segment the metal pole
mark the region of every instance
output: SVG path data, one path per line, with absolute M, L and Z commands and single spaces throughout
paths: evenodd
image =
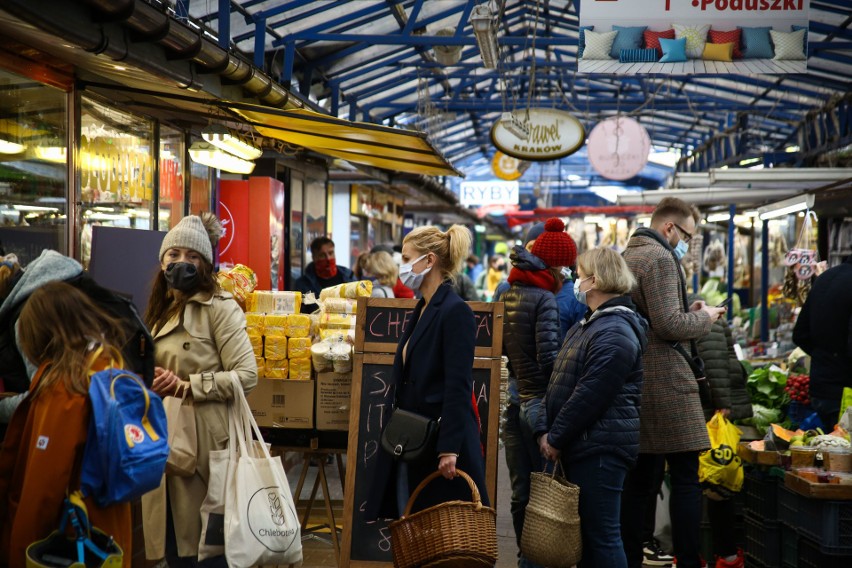
M 762 223 L 761 246 L 761 311 L 760 315 L 761 321 L 761 342 L 768 342 L 769 338 L 769 317 L 768 298 L 769 276 L 769 221 L 764 219 Z
M 727 286 L 727 296 L 730 300 L 734 293 L 734 276 L 735 264 L 734 260 L 736 227 L 735 222 L 736 208 L 736 204 L 729 204 L 729 214 L 730 216 L 728 230 L 728 263 Z M 728 320 L 731 321 L 733 317 L 733 303 L 728 305 L 727 316 Z

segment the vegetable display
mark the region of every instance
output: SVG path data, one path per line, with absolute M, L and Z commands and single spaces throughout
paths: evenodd
M 787 383 L 784 390 L 789 396 L 792 401 L 797 401 L 804 405 L 810 405 L 809 392 L 809 383 L 810 379 L 808 375 L 790 375 L 787 380 Z

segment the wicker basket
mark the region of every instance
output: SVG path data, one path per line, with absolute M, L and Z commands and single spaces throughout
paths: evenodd
M 417 497 L 427 484 L 441 475 L 438 470 L 425 478 L 412 493 L 402 517 L 390 524 L 393 559 L 395 568 L 463 568 L 494 567 L 497 557 L 496 514 L 493 508 L 483 506 L 478 489 L 469 476 L 461 470 L 456 471 L 467 482 L 472 492 L 472 502 L 462 501 L 449 501 L 425 509 L 409 516 L 410 511 Z
M 531 473 L 530 498 L 526 509 L 520 549 L 525 558 L 532 562 L 551 568 L 570 568 L 578 563 L 582 555 L 582 541 L 578 508 L 580 488 L 569 482 L 561 475 L 557 475 L 557 469 L 562 469 L 558 461 L 552 475 L 545 473 Z

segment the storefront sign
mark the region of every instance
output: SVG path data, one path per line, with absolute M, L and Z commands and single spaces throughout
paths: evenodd
M 638 21 L 652 19 L 656 16 L 662 17 L 691 19 L 713 17 L 743 17 L 747 19 L 759 19 L 767 25 L 772 24 L 765 19 L 794 18 L 807 19 L 807 11 L 809 7 L 809 0 L 693 0 L 689 1 L 669 0 L 597 0 L 584 3 L 581 13 L 581 24 L 586 24 L 587 20 L 606 18 Z
M 507 205 L 518 204 L 519 200 L 519 183 L 515 181 L 499 181 L 483 182 L 465 181 L 460 183 L 460 193 L 459 197 L 460 201 L 463 206 L 477 206 L 497 204 L 502 205 Z
M 151 154 L 150 142 L 130 136 L 124 137 L 99 137 L 90 139 L 86 136 L 81 137 L 80 167 L 81 185 L 84 201 L 103 203 L 121 202 L 138 203 L 152 198 L 153 178 L 153 162 Z
M 529 162 L 523 161 L 511 156 L 507 155 L 497 150 L 492 161 L 492 169 L 495 176 L 503 180 L 512 181 L 519 179 L 529 167 Z
M 613 180 L 626 180 L 636 175 L 646 166 L 651 146 L 651 141 L 646 129 L 637 121 L 628 117 L 613 117 L 599 122 L 590 133 L 587 146 L 589 161 L 597 172 L 604 177 Z
M 558 159 L 574 153 L 582 146 L 585 136 L 584 130 L 579 121 L 567 112 L 557 109 L 529 109 L 528 114 L 529 118 L 528 122 L 529 134 L 526 140 L 521 139 L 507 129 L 501 121 L 496 121 L 491 130 L 491 139 L 496 148 L 507 155 L 523 160 L 546 161 Z M 526 120 L 526 111 L 519 113 Z

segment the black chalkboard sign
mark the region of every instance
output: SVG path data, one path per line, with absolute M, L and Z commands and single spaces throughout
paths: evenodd
M 356 353 L 354 361 L 346 479 L 341 563 L 341 567 L 385 567 L 392 564 L 390 529 L 384 521 L 368 523 L 364 520 L 364 512 L 377 454 L 380 450 L 380 433 L 393 405 L 390 384 L 394 356 L 388 354 Z M 473 368 L 474 389 L 482 422 L 482 441 L 485 452 L 487 490 L 494 506 L 496 497 L 497 447 L 499 408 L 500 359 L 476 359 Z
M 357 306 L 356 350 L 371 353 L 395 353 L 396 346 L 405 330 L 412 320 L 417 300 L 406 299 L 360 298 Z M 476 344 L 475 356 L 480 357 L 500 357 L 502 350 L 502 336 L 503 306 L 501 302 L 494 303 L 482 302 L 468 302 L 476 319 Z

